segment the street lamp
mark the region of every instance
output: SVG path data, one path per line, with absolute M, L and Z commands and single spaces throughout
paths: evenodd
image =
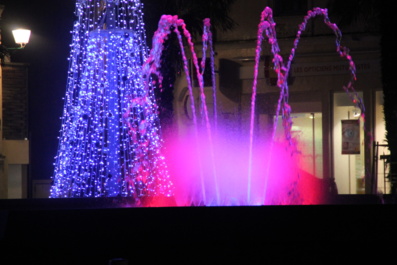
M 15 43 L 19 45 L 19 47 L 10 47 L 12 48 L 7 47 L 2 44 L 2 39 L 1 24 L 0 26 L 0 63 L 4 63 L 4 60 L 9 60 L 10 54 L 11 51 L 14 50 L 23 49 L 29 41 L 31 33 L 31 31 L 27 29 L 18 29 L 12 30 L 13 35 L 14 37 Z M 2 14 L 5 8 L 5 6 L 1 4 L 0 5 L 0 21 L 1 23 Z
M 11 53 L 16 50 L 24 49 L 26 45 L 29 41 L 31 33 L 31 31 L 27 29 L 20 29 L 12 30 L 12 32 L 14 39 L 15 43 L 19 45 L 19 47 L 8 47 L 4 46 L 1 42 L 1 28 L 0 30 L 0 62 L 2 63 L 5 61 L 9 61 Z
M 16 29 L 12 31 L 15 42 L 16 43 L 20 45 L 19 49 L 21 49 L 25 47 L 25 46 L 29 41 L 31 33 L 31 31 L 27 29 L 23 29 L 19 28 L 21 29 Z
M 21 197 L 31 197 L 31 182 L 30 175 L 24 176 L 24 169 L 29 162 L 29 141 L 25 138 L 19 137 L 15 140 L 9 141 L 3 138 L 5 134 L 3 118 L 3 103 L 7 106 L 12 105 L 25 104 L 26 106 L 27 99 L 16 99 L 13 97 L 11 101 L 7 95 L 14 95 L 6 92 L 14 91 L 19 91 L 21 85 L 17 85 L 14 81 L 8 84 L 8 88 L 3 86 L 4 78 L 3 74 L 7 73 L 8 80 L 13 79 L 21 73 L 21 77 L 26 78 L 26 64 L 16 63 L 11 63 L 11 55 L 17 50 L 24 49 L 29 40 L 31 34 L 30 30 L 22 29 L 12 30 L 15 42 L 19 46 L 15 47 L 6 47 L 2 42 L 2 14 L 5 6 L 0 4 L 0 198 Z M 17 161 L 13 161 L 11 167 L 9 158 L 12 157 L 13 152 L 18 152 L 18 157 Z M 14 113 L 6 112 L 8 121 L 13 117 L 18 117 L 19 114 L 15 116 Z M 10 167 L 17 168 L 19 170 L 9 170 Z M 24 89 L 28 89 L 27 84 L 24 84 Z M 24 111 L 21 115 L 26 115 Z M 13 193 L 13 189 L 18 192 Z M 24 94 L 20 97 L 25 97 Z M 10 68 L 12 73 L 10 75 Z M 7 88 L 6 91 L 2 89 Z M 27 191 L 26 195 L 23 193 Z M 5 69 L 8 69 L 5 73 Z M 15 77 L 9 77 L 13 75 Z

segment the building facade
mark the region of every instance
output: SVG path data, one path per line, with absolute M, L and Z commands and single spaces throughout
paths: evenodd
M 27 198 L 30 184 L 28 176 L 29 154 L 28 125 L 28 65 L 21 63 L 14 63 L 6 62 L 0 68 L 0 122 L 0 136 L 0 199 L 14 199 Z

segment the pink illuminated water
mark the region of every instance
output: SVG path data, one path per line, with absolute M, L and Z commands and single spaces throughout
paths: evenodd
M 204 21 L 202 61 L 199 63 L 190 34 L 187 30 L 184 21 L 175 16 L 163 15 L 153 39 L 153 46 L 149 57 L 143 68 L 146 76 L 157 75 L 161 82 L 160 60 L 164 42 L 172 31 L 176 33 L 179 41 L 189 91 L 190 105 L 194 127 L 193 131 L 183 137 L 168 137 L 169 141 L 165 143 L 167 164 L 175 186 L 174 197 L 178 206 L 201 205 L 256 205 L 279 204 L 314 204 L 323 202 L 326 188 L 321 180 L 303 171 L 297 146 L 291 133 L 292 123 L 289 99 L 288 76 L 302 33 L 306 28 L 308 21 L 317 16 L 324 16 L 324 23 L 335 33 L 337 54 L 346 59 L 349 65 L 350 80 L 344 88 L 364 116 L 365 111 L 363 103 L 352 86 L 356 79 L 356 68 L 347 48 L 341 45 L 342 34 L 336 24 L 331 23 L 326 9 L 315 8 L 307 13 L 299 27 L 288 60 L 284 63 L 278 44 L 272 10 L 267 6 L 262 12 L 258 29 L 251 103 L 249 135 L 244 135 L 240 132 L 227 130 L 217 121 L 216 93 L 214 67 L 214 53 L 212 49 L 212 38 L 209 18 Z M 264 39 L 270 45 L 273 58 L 273 68 L 277 74 L 277 85 L 280 91 L 273 129 L 270 139 L 262 139 L 255 135 L 255 109 L 258 79 L 258 72 Z M 207 107 L 203 78 L 206 53 L 209 45 L 212 69 L 214 112 L 214 120 L 210 120 Z M 187 41 L 199 85 L 200 101 L 199 111 L 195 106 L 194 93 L 189 71 L 187 58 L 182 39 L 183 35 Z M 285 141 L 276 143 L 275 138 L 278 116 L 282 117 L 285 137 Z M 204 122 L 203 129 L 196 114 L 201 112 Z
M 291 64 L 294 59 L 296 51 L 298 47 L 302 32 L 306 29 L 307 24 L 309 20 L 317 16 L 323 16 L 325 24 L 335 33 L 336 39 L 336 50 L 340 57 L 347 59 L 349 64 L 350 80 L 344 88 L 351 98 L 353 103 L 360 109 L 364 118 L 365 108 L 361 99 L 354 90 L 353 84 L 356 79 L 356 68 L 348 49 L 341 45 L 342 34 L 337 25 L 331 22 L 329 18 L 327 9 L 315 8 L 309 11 L 300 25 L 289 56 L 286 63 L 283 62 L 278 43 L 276 33 L 276 24 L 273 19 L 272 9 L 266 6 L 261 15 L 261 20 L 258 27 L 257 45 L 255 57 L 254 78 L 252 93 L 251 106 L 249 154 L 248 183 L 248 196 L 247 200 L 250 201 L 251 191 L 254 135 L 255 119 L 255 108 L 257 89 L 258 72 L 263 41 L 265 36 L 268 43 L 271 47 L 271 51 L 273 55 L 273 68 L 277 75 L 278 80 L 277 85 L 280 90 L 280 95 L 277 107 L 272 135 L 269 148 L 271 153 L 274 147 L 274 140 L 278 117 L 282 116 L 285 136 L 285 140 L 288 142 L 291 149 L 291 154 L 297 151 L 291 134 L 291 130 L 293 122 L 290 115 L 292 110 L 288 102 L 289 98 L 288 77 L 290 70 Z M 267 161 L 268 166 L 265 169 L 266 175 L 265 179 L 268 180 L 271 177 L 269 169 L 273 161 L 274 156 L 270 156 Z M 266 180 L 263 189 L 266 202 L 267 186 L 267 182 Z
M 203 56 L 201 65 L 195 52 L 191 36 L 183 20 L 178 18 L 177 16 L 163 15 L 160 20 L 158 29 L 155 33 L 153 39 L 153 45 L 148 59 L 143 67 L 144 75 L 148 77 L 152 74 L 157 74 L 161 82 L 161 74 L 158 70 L 161 62 L 160 59 L 163 48 L 163 44 L 172 30 L 176 33 L 178 38 L 182 57 L 184 64 L 184 70 L 186 75 L 193 117 L 193 121 L 195 126 L 194 139 L 196 146 L 200 145 L 199 140 L 198 124 L 196 112 L 196 108 L 194 102 L 194 94 L 188 66 L 188 60 L 185 53 L 184 46 L 182 38 L 182 34 L 185 36 L 191 53 L 194 66 L 195 66 L 197 78 L 199 83 L 200 97 L 202 104 L 200 104 L 200 110 L 203 114 L 205 120 L 207 143 L 210 152 L 206 154 L 211 158 L 209 162 L 211 166 L 211 170 L 210 174 L 204 173 L 202 169 L 203 167 L 203 163 L 200 149 L 196 149 L 196 155 L 194 158 L 195 163 L 199 164 L 199 171 L 201 186 L 201 197 L 206 202 L 206 187 L 204 178 L 207 176 L 211 176 L 213 180 L 212 185 L 215 190 L 216 199 L 218 204 L 220 203 L 219 188 L 217 178 L 217 172 L 215 166 L 215 156 L 213 148 L 212 132 L 206 103 L 206 97 L 204 91 L 204 83 L 203 78 L 205 62 L 205 57 Z M 209 30 L 210 26 L 209 20 L 207 18 L 204 22 L 203 47 L 203 55 L 205 54 L 208 41 L 212 45 L 212 36 Z M 211 60 L 214 61 L 212 47 L 211 49 Z M 179 28 L 183 28 L 181 33 Z

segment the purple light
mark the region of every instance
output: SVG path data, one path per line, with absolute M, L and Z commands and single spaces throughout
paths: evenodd
M 172 196 L 172 188 L 164 158 L 161 154 L 162 143 L 160 139 L 156 104 L 151 86 L 143 86 L 142 65 L 146 59 L 148 50 L 145 43 L 146 39 L 143 20 L 142 5 L 139 0 L 119 0 L 117 5 L 112 1 L 88 0 L 84 1 L 78 0 L 76 4 L 76 14 L 78 18 L 74 26 L 64 110 L 53 179 L 54 183 L 51 190 L 51 198 L 78 197 L 132 197 L 137 199 L 147 196 Z
M 163 197 L 173 197 L 179 206 L 198 205 L 253 205 L 276 204 L 309 204 L 323 199 L 313 189 L 321 190 L 314 177 L 301 170 L 296 141 L 291 133 L 292 123 L 289 99 L 288 76 L 301 36 L 309 20 L 317 16 L 323 16 L 325 24 L 335 33 L 337 53 L 348 61 L 351 78 L 345 89 L 363 115 L 365 111 L 362 101 L 354 90 L 353 84 L 356 79 L 354 63 L 347 49 L 340 44 L 342 35 L 337 26 L 330 22 L 326 9 L 316 8 L 308 12 L 299 28 L 286 64 L 280 54 L 272 12 L 268 6 L 262 13 L 259 26 L 255 58 L 254 79 L 252 90 L 250 128 L 249 135 L 227 131 L 217 120 L 216 92 L 211 27 L 209 19 L 204 20 L 202 60 L 198 59 L 191 36 L 183 20 L 175 16 L 163 15 L 153 38 L 152 48 L 149 54 L 145 42 L 146 37 L 142 17 L 142 4 L 137 0 L 119 0 L 116 6 L 114 1 L 78 0 L 76 4 L 77 20 L 74 27 L 64 111 L 51 193 L 52 198 L 75 197 L 134 197 L 140 203 L 152 206 L 161 205 Z M 177 33 L 187 84 L 194 127 L 190 135 L 176 139 L 172 137 L 163 145 L 153 90 L 163 79 L 160 70 L 164 42 L 171 32 Z M 255 134 L 255 106 L 259 63 L 264 39 L 270 45 L 273 56 L 273 65 L 278 78 L 277 85 L 280 91 L 271 139 L 259 139 Z M 209 117 L 204 90 L 203 76 L 208 47 L 211 61 L 213 106 L 214 110 L 213 121 Z M 187 51 L 190 53 L 198 83 L 200 105 L 196 107 L 192 82 L 189 69 Z M 276 142 L 275 135 L 279 116 L 282 117 L 285 137 L 285 142 Z M 183 36 L 188 46 L 185 51 Z

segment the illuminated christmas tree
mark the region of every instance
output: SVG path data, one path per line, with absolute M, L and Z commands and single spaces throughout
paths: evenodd
M 74 25 L 66 95 L 57 155 L 55 161 L 55 168 L 51 193 L 51 198 L 86 197 L 129 197 L 140 198 L 144 196 L 172 196 L 172 187 L 164 159 L 161 153 L 161 144 L 159 122 L 153 89 L 142 73 L 142 67 L 148 52 L 143 20 L 142 5 L 139 0 L 76 0 L 76 13 L 77 19 Z

